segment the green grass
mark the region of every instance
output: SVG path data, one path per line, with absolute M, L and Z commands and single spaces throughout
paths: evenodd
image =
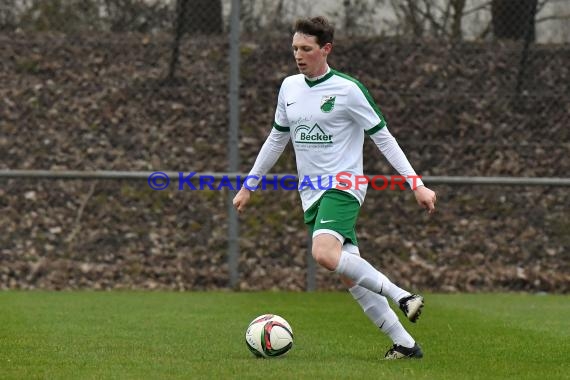
M 347 293 L 235 293 L 217 292 L 195 293 L 143 292 L 1 292 L 0 297 L 0 378 L 5 379 L 155 379 L 170 378 L 193 379 L 454 379 L 546 379 L 567 378 L 570 371 L 570 298 L 566 296 L 505 294 L 457 295 L 427 295 L 424 312 L 418 324 L 404 323 L 424 349 L 425 357 L 421 360 L 380 361 L 390 344 L 389 340 L 372 325 Z M 291 323 L 295 336 L 295 346 L 284 358 L 255 359 L 244 344 L 244 332 L 249 321 L 258 315 L 269 312 L 280 314 Z

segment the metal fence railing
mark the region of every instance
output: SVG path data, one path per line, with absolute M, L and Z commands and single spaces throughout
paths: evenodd
M 0 170 L 0 178 L 11 179 L 17 178 L 34 179 L 65 179 L 74 180 L 78 179 L 91 180 L 148 180 L 154 173 L 160 173 L 172 180 L 177 181 L 180 177 L 185 178 L 193 174 L 189 181 L 194 181 L 201 177 L 210 177 L 215 180 L 219 180 L 223 178 L 227 178 L 234 181 L 238 178 L 245 178 L 249 173 L 223 172 L 198 172 L 194 173 L 169 171 L 160 172 L 154 171 L 113 171 L 109 170 L 89 171 L 55 170 Z M 550 177 L 507 177 L 491 176 L 487 177 L 479 176 L 425 176 L 421 179 L 427 183 L 434 184 L 457 185 L 508 185 L 531 186 L 570 186 L 570 178 Z M 285 173 L 269 173 L 266 177 L 290 177 L 296 180 L 297 178 L 295 174 Z

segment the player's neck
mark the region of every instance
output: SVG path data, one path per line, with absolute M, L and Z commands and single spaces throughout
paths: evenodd
M 310 77 L 304 76 L 310 81 L 314 81 L 318 80 L 322 78 L 330 72 L 330 68 L 327 64 L 326 63 L 322 70 L 320 70 L 320 74 L 318 74 L 312 77 Z

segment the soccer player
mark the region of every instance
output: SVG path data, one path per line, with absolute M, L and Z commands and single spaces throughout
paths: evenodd
M 417 321 L 423 306 L 423 297 L 400 288 L 360 256 L 355 228 L 357 217 L 366 192 L 366 185 L 349 179 L 346 172 L 355 178 L 363 175 L 363 144 L 365 135 L 369 136 L 394 168 L 406 179 L 413 191 L 418 204 L 433 213 L 435 209 L 436 194 L 423 185 L 398 144 L 389 131 L 383 116 L 366 88 L 358 80 L 328 67 L 327 58 L 333 47 L 334 27 L 323 17 L 297 20 L 292 41 L 292 50 L 300 74 L 285 78 L 280 89 L 273 127 L 261 149 L 249 174 L 254 177 L 236 194 L 233 203 L 239 212 L 243 212 L 251 196 L 250 191 L 260 182 L 255 178 L 262 178 L 275 164 L 289 140 L 292 140 L 300 182 L 299 187 L 305 222 L 312 232 L 312 255 L 321 266 L 340 275 L 352 295 L 372 322 L 392 339 L 393 344 L 384 357 L 388 359 L 419 358 L 423 356 L 421 348 L 403 326 L 389 304 L 387 298 L 393 299 L 411 322 Z M 319 183 L 326 182 L 328 190 L 309 185 Z M 304 187 L 300 181 L 304 179 L 310 179 Z

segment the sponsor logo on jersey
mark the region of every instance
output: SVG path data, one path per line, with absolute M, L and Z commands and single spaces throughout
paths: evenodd
M 337 96 L 323 96 L 321 100 L 320 110 L 325 113 L 330 113 L 334 108 L 336 97 Z
M 334 142 L 332 141 L 333 135 L 331 134 L 326 134 L 320 127 L 316 122 L 312 128 L 306 125 L 301 125 L 295 128 L 294 135 L 294 142 L 298 144 L 331 144 Z

